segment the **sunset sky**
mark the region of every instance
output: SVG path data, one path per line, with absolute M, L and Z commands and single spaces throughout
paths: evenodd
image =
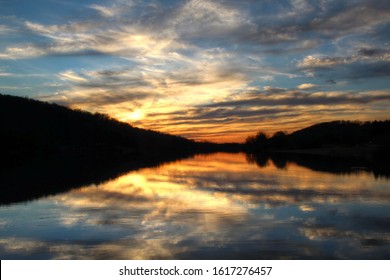
M 270 134 L 280 130 L 289 132 L 319 122 L 335 120 L 369 120 L 390 119 L 390 1 L 368 0 L 335 1 L 329 0 L 236 0 L 141 1 L 137 0 L 0 0 L 0 93 L 28 97 L 94 112 L 100 112 L 139 127 L 161 131 L 194 139 L 220 142 L 241 141 L 260 130 Z

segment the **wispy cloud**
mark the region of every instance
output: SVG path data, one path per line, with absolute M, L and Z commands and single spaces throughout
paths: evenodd
M 86 79 L 78 75 L 72 71 L 67 71 L 59 74 L 61 80 L 62 79 L 68 81 L 74 82 L 83 83 L 87 81 Z
M 302 90 L 309 90 L 313 89 L 317 87 L 315 84 L 308 83 L 306 84 L 301 84 L 297 86 L 297 89 Z
M 342 79 L 353 79 L 386 77 L 390 76 L 390 49 L 370 48 L 359 48 L 352 55 L 342 56 L 307 55 L 307 56 L 297 63 L 298 68 L 312 75 L 331 75 L 333 80 L 337 78 Z
M 337 57 L 326 56 L 316 55 L 312 55 L 306 56 L 303 60 L 298 63 L 298 67 L 305 68 L 329 68 L 340 65 L 351 64 L 357 62 L 365 62 L 369 63 L 380 62 L 390 62 L 390 50 L 371 48 L 359 48 L 355 54 L 351 56 Z
M 4 35 L 12 32 L 13 30 L 13 28 L 9 26 L 0 24 L 0 35 Z
M 90 8 L 97 11 L 101 16 L 106 17 L 112 17 L 117 15 L 120 14 L 121 10 L 121 8 L 116 6 L 109 7 L 96 4 L 93 4 L 88 7 Z

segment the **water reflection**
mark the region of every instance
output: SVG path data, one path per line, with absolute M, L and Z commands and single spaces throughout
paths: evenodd
M 375 178 L 371 173 L 362 171 L 343 175 L 311 170 L 288 161 L 282 165 L 269 160 L 259 168 L 256 164 L 248 164 L 244 154 L 215 154 L 206 156 L 200 156 L 154 168 L 142 169 L 98 185 L 92 184 L 76 190 L 28 203 L 0 207 L 0 254 L 3 259 L 16 258 L 99 259 L 313 259 L 388 259 L 390 255 L 390 192 L 389 181 L 385 178 Z
M 362 171 L 372 173 L 376 178 L 383 177 L 390 179 L 390 160 L 384 156 L 373 155 L 364 157 L 343 156 L 345 157 L 327 155 L 291 153 L 273 153 L 272 155 L 262 154 L 246 154 L 247 162 L 256 164 L 261 168 L 265 167 L 268 163 L 272 162 L 278 169 L 285 169 L 288 164 L 293 163 L 306 167 L 312 170 L 332 173 L 337 174 L 349 174 L 358 173 Z
M 21 161 L 11 162 L 4 162 L 0 161 L 0 183 L 2 187 L 0 189 L 0 205 L 35 199 L 48 195 L 52 195 L 91 184 L 100 184 L 132 171 L 147 167 L 157 167 L 167 163 L 176 161 L 191 156 L 188 154 L 180 155 L 162 155 L 156 158 L 133 157 L 130 159 L 124 157 L 99 159 L 94 157 L 78 157 L 66 156 L 60 157 L 32 158 Z

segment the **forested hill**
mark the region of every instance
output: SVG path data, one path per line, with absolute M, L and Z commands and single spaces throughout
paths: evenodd
M 388 151 L 390 143 L 390 120 L 363 122 L 355 121 L 337 121 L 321 123 L 287 134 L 281 131 L 276 133 L 271 137 L 262 132 L 258 132 L 255 136 L 251 136 L 247 138 L 246 144 L 249 149 L 258 151 L 265 150 L 302 149 L 308 149 L 332 147 L 371 147 L 378 151 Z
M 176 156 L 192 151 L 199 146 L 193 141 L 184 138 L 147 130 L 136 128 L 126 123 L 120 122 L 105 115 L 97 113 L 93 114 L 88 112 L 70 109 L 59 105 L 47 103 L 30 99 L 0 94 L 0 137 L 1 141 L 0 154 L 3 158 L 14 158 L 30 156 L 56 156 L 60 155 L 73 156 L 93 156 L 97 158 L 119 156 L 157 157 L 161 155 L 175 154 Z
M 290 137 L 297 147 L 314 147 L 330 145 L 341 145 L 348 146 L 365 145 L 369 144 L 374 145 L 382 145 L 388 143 L 387 141 L 390 140 L 390 120 L 385 121 L 362 122 L 356 121 L 336 121 L 317 124 L 301 130 L 292 133 Z

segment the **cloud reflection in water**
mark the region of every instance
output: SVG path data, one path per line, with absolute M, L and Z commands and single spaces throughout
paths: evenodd
M 98 186 L 90 186 L 30 203 L 23 207 L 39 209 L 23 218 L 13 220 L 2 219 L 5 229 L 0 232 L 0 254 L 5 258 L 19 258 L 104 259 L 279 259 L 324 259 L 333 258 L 352 259 L 356 258 L 385 259 L 390 256 L 390 196 L 389 181 L 383 178 L 375 179 L 372 174 L 365 172 L 343 175 L 314 171 L 289 162 L 280 169 L 271 161 L 261 167 L 248 163 L 243 154 L 215 154 L 189 159 L 155 168 L 149 168 L 130 173 Z M 56 209 L 43 226 L 33 232 L 21 231 L 23 219 L 37 221 L 45 209 L 39 207 L 47 204 Z M 8 207 L 9 212 L 18 212 L 17 204 Z M 42 232 L 47 231 L 52 233 L 49 237 Z M 57 232 L 63 233 L 56 237 Z

